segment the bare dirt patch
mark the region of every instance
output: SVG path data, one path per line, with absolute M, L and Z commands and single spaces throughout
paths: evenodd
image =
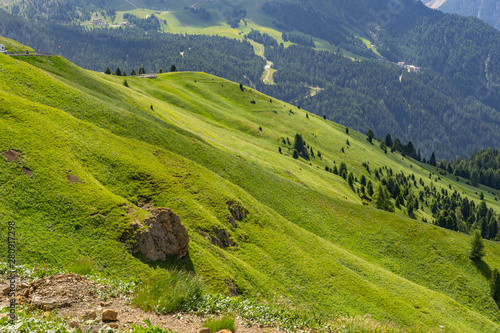
M 23 167 L 22 171 L 26 176 L 31 177 L 32 177 L 33 174 L 32 170 L 29 169 L 25 167 Z
M 9 162 L 13 162 L 17 161 L 21 157 L 21 153 L 14 150 L 6 150 L 8 151 L 3 151 L 2 154 Z
M 70 175 L 66 175 L 68 176 L 66 177 L 70 184 L 71 183 L 81 183 L 81 182 L 80 178 L 74 175 L 68 174 Z
M 198 332 L 206 318 L 184 313 L 162 315 L 154 312 L 147 312 L 129 304 L 127 296 L 119 293 L 116 297 L 108 296 L 110 288 L 106 285 L 72 273 L 48 276 L 32 282 L 25 280 L 19 282 L 16 291 L 16 297 L 18 304 L 26 304 L 33 308 L 41 309 L 45 312 L 41 316 L 50 321 L 50 317 L 56 316 L 64 319 L 74 328 L 79 327 L 85 332 L 96 332 L 101 328 L 106 326 L 123 330 L 130 330 L 133 324 L 146 327 L 145 320 L 149 320 L 153 325 L 157 325 L 163 329 L 170 329 L 178 333 L 187 333 Z M 237 328 L 237 332 L 246 333 L 279 333 L 286 332 L 273 327 L 267 327 L 260 325 L 248 326 L 244 319 L 237 317 L 235 321 Z M 7 307 L 9 303 L 8 294 L 9 289 L 7 280 L 0 280 L 0 307 Z M 101 320 L 103 313 L 109 313 L 108 309 L 118 313 L 115 321 L 109 322 Z

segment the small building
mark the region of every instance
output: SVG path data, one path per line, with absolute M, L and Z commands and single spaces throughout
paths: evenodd
M 7 53 L 7 52 L 6 48 L 4 44 L 0 44 L 0 53 Z
M 102 26 L 106 26 L 107 24 L 108 23 L 103 21 L 99 18 L 95 19 L 93 19 L 92 22 L 93 25 Z

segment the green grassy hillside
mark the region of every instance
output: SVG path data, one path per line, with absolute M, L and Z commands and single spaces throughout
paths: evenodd
M 0 55 L 0 151 L 15 150 L 21 154 L 15 162 L 0 157 L 0 211 L 3 238 L 8 220 L 16 220 L 18 239 L 17 255 L 19 263 L 41 263 L 68 268 L 76 258 L 91 258 L 96 272 L 119 277 L 138 276 L 144 278 L 152 274 L 154 267 L 188 269 L 201 276 L 213 292 L 237 293 L 262 300 L 292 304 L 295 309 L 325 316 L 349 316 L 370 314 L 377 320 L 394 322 L 409 331 L 498 332 L 500 310 L 489 294 L 489 279 L 492 269 L 500 267 L 500 244 L 486 240 L 487 256 L 477 265 L 468 258 L 470 236 L 407 218 L 403 209 L 390 214 L 364 204 L 356 192 L 357 182 L 352 187 L 342 178 L 324 170 L 344 162 L 358 180 L 363 174 L 376 185 L 379 181 L 361 165 L 367 162 L 372 170 L 385 167 L 421 178 L 428 186 L 433 168 L 392 153 L 385 154 L 378 146 L 370 144 L 363 135 L 333 123 L 250 89 L 240 90 L 239 85 L 207 74 L 186 72 L 162 74 L 155 79 L 126 77 L 129 87 L 123 86 L 124 78 L 82 70 L 60 57 L 11 57 Z M 183 261 L 173 259 L 165 263 L 147 263 L 129 252 L 127 235 L 134 219 L 144 219 L 148 214 L 144 203 L 170 208 L 179 215 L 191 238 L 188 258 Z M 307 144 L 323 156 L 309 160 L 294 159 L 286 138 L 292 141 L 296 133 L 301 133 Z M 443 176 L 433 175 L 432 181 L 438 189 L 452 188 L 478 202 L 477 189 Z M 234 227 L 229 222 L 228 202 L 236 202 L 248 211 L 248 216 Z M 207 239 L 222 229 L 229 232 L 233 245 L 222 249 Z M 497 192 L 482 187 L 488 205 L 498 212 Z M 425 209 L 417 211 L 417 219 L 430 216 Z M 6 240 L 0 246 L 2 257 L 6 257 Z

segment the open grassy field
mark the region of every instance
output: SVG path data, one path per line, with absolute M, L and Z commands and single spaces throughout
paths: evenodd
M 370 314 L 376 321 L 390 321 L 410 332 L 495 332 L 500 330 L 500 310 L 489 294 L 489 277 L 493 268 L 500 268 L 500 244 L 486 240 L 487 255 L 480 264 L 473 264 L 468 257 L 470 236 L 407 218 L 403 211 L 388 213 L 363 204 L 356 191 L 344 179 L 324 170 L 344 162 L 358 180 L 363 174 L 376 185 L 378 180 L 361 165 L 368 162 L 371 169 L 385 167 L 421 178 L 428 185 L 432 182 L 438 189 L 451 187 L 479 203 L 477 191 L 483 191 L 488 206 L 500 212 L 498 191 L 471 187 L 448 176 L 435 175 L 435 169 L 394 153 L 385 154 L 378 146 L 369 143 L 364 135 L 329 121 L 250 89 L 240 90 L 239 85 L 204 73 L 181 72 L 162 74 L 155 79 L 127 77 L 128 87 L 123 86 L 124 78 L 82 70 L 60 57 L 11 57 L 0 55 L 0 151 L 15 150 L 21 154 L 15 162 L 0 157 L 0 209 L 2 238 L 6 237 L 6 221 L 16 221 L 18 240 L 18 262 L 23 263 L 42 263 L 67 268 L 78 258 L 90 258 L 94 270 L 110 276 L 147 278 L 155 269 L 182 268 L 201 276 L 212 292 L 235 293 L 276 304 L 287 304 L 297 310 L 327 317 L 340 317 Z M 163 263 L 148 263 L 129 252 L 126 236 L 134 219 L 143 220 L 149 213 L 143 207 L 144 202 L 171 209 L 179 215 L 191 238 L 188 258 L 184 261 L 173 259 Z M 293 159 L 291 147 L 281 138 L 292 140 L 297 132 L 323 158 Z M 234 227 L 229 222 L 228 202 L 236 202 L 248 211 L 248 216 Z M 222 229 L 229 233 L 233 245 L 222 248 L 212 244 L 206 237 Z M 6 256 L 6 240 L 0 243 L 1 257 Z M 417 211 L 417 219 L 430 213 Z

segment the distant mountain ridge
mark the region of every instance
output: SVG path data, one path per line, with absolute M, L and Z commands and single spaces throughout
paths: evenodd
M 422 0 L 423 3 L 430 8 L 438 9 L 446 13 L 455 13 L 460 15 L 477 17 L 487 23 L 499 30 L 500 30 L 500 1 L 496 0 Z

